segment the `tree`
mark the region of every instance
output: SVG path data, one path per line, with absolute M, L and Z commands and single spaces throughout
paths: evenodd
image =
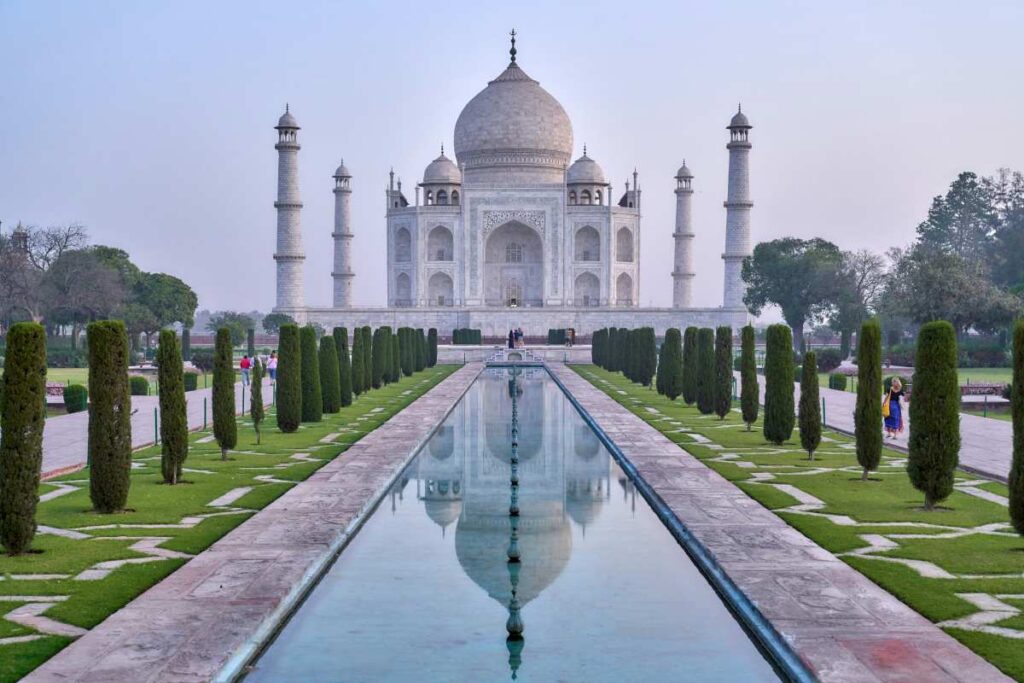
M 875 309 L 887 283 L 886 261 L 884 257 L 867 250 L 860 250 L 853 252 L 842 252 L 842 262 L 837 276 L 836 287 L 836 294 L 832 309 L 829 314 L 829 326 L 840 334 L 841 340 L 840 351 L 843 359 L 849 358 L 852 334 L 862 322 L 870 316 Z
M 854 414 L 855 422 L 855 434 L 857 459 L 862 468 L 862 480 L 867 481 L 869 471 L 877 470 L 881 459 L 883 440 L 881 418 L 882 374 L 881 325 L 876 318 L 862 324 L 858 337 L 857 359 L 858 371 L 857 400 Z
M 364 340 L 363 343 L 363 367 L 364 375 L 363 384 L 367 392 L 372 386 L 372 374 L 373 370 L 372 361 L 372 330 L 370 326 L 361 327 Z
M 732 328 L 728 326 L 720 326 L 716 329 L 715 344 L 715 371 L 714 394 L 714 409 L 719 418 L 724 420 L 731 409 L 732 403 L 733 366 L 732 351 Z
M 131 455 L 131 402 L 128 377 L 129 348 L 126 328 L 122 321 L 109 320 L 90 323 L 87 328 L 87 342 L 89 354 L 89 370 L 88 389 L 90 398 L 89 409 L 88 445 L 90 475 L 90 500 L 99 513 L 112 513 L 122 510 L 126 504 L 130 485 Z
M 256 435 L 256 445 L 260 445 L 261 441 L 261 425 L 265 417 L 265 408 L 262 394 L 264 371 L 264 366 L 259 358 L 254 358 L 252 366 L 252 382 L 250 406 L 250 414 Z
M 397 382 L 402 378 L 401 361 L 401 351 L 400 349 L 401 337 L 397 329 L 392 336 L 390 347 L 390 362 L 389 366 L 390 382 Z
M 221 328 L 216 331 L 212 395 L 214 436 L 221 450 L 222 460 L 227 460 L 227 451 L 237 446 L 237 430 L 235 400 L 235 371 L 234 367 L 232 334 L 230 328 Z
M 318 422 L 322 420 L 323 402 L 318 357 L 316 329 L 309 325 L 305 325 L 300 331 L 301 357 L 302 422 Z
M 656 334 L 653 327 L 646 327 L 640 329 L 641 372 L 640 383 L 644 386 L 649 387 L 655 374 L 657 363 L 657 347 Z
M 401 327 L 400 348 L 400 358 L 403 375 L 410 376 L 414 373 L 414 351 L 412 334 L 413 330 L 409 327 Z
M 255 357 L 256 353 L 255 344 L 255 329 L 251 328 L 246 330 L 246 335 L 247 355 L 251 358 Z
M 415 342 L 416 354 L 414 366 L 417 372 L 424 370 L 427 366 L 428 360 L 428 351 L 425 331 L 421 328 L 417 328 L 415 334 Z
M 751 425 L 757 421 L 760 402 L 756 363 L 756 334 L 753 326 L 748 324 L 741 331 L 741 377 L 740 384 L 741 394 L 740 398 L 742 417 L 747 426 L 747 431 L 751 430 Z
M 931 510 L 952 493 L 960 445 L 959 413 L 960 393 L 957 374 L 957 347 L 955 330 L 949 322 L 937 321 L 924 324 L 919 331 L 912 384 L 914 397 L 910 403 L 910 428 L 907 470 L 912 484 L 925 495 L 924 510 Z
M 603 367 L 610 372 L 615 372 L 619 370 L 617 365 L 618 351 L 618 328 L 612 327 L 607 330 L 606 354 Z
M 128 302 L 119 310 L 119 316 L 123 321 L 130 339 L 132 349 L 136 349 L 140 335 L 146 335 L 148 347 L 150 335 L 160 330 L 160 324 L 159 320 L 148 307 L 136 302 Z
M 591 362 L 598 367 L 603 367 L 603 349 L 606 332 L 606 328 L 597 330 L 592 334 L 591 351 Z
M 36 531 L 36 512 L 41 471 L 46 389 L 46 340 L 44 328 L 37 323 L 23 322 L 12 325 L 8 332 L 3 379 L 4 408 L 0 420 L 0 531 L 0 541 L 10 555 L 19 555 L 29 550 Z
M 802 448 L 808 452 L 808 459 L 814 461 L 814 452 L 820 444 L 822 435 L 821 414 L 816 353 L 808 350 L 804 355 L 802 367 L 799 407 L 799 429 Z
M 245 341 L 248 329 L 253 328 L 255 324 L 251 317 L 242 313 L 231 311 L 221 311 L 212 315 L 207 325 L 207 329 L 211 331 L 218 331 L 223 328 L 228 329 L 232 346 L 235 347 L 242 345 Z
M 1013 426 L 1013 451 L 1011 468 L 1008 480 L 1010 517 L 1014 528 L 1018 534 L 1024 535 L 1024 320 L 1017 320 L 1013 332 L 1013 376 L 1011 388 L 1011 402 Z
M 302 383 L 301 376 L 302 370 L 300 333 L 297 325 L 289 323 L 281 326 L 279 331 L 278 350 L 279 355 L 276 385 L 277 426 L 283 433 L 292 433 L 298 430 L 302 419 Z
M 173 485 L 180 481 L 183 466 L 188 454 L 188 429 L 185 394 L 183 364 L 178 339 L 173 330 L 161 330 L 157 355 L 159 389 L 160 437 L 162 450 L 161 465 L 164 482 Z
M 436 367 L 438 356 L 438 338 L 437 329 L 432 327 L 428 331 L 428 367 Z
M 742 277 L 747 287 L 744 302 L 754 316 L 760 315 L 765 306 L 772 304 L 780 308 L 785 319 L 803 349 L 803 330 L 806 322 L 820 319 L 827 311 L 835 297 L 837 275 L 842 263 L 841 253 L 835 244 L 818 238 L 807 240 L 792 238 L 784 238 L 758 244 L 751 255 L 743 260 Z
M 355 327 L 353 330 L 353 341 L 351 357 L 352 389 L 354 394 L 358 396 L 368 389 L 364 383 L 365 376 L 363 347 L 364 341 L 361 327 Z
M 659 370 L 664 366 L 663 387 L 663 393 L 669 400 L 673 401 L 682 393 L 683 385 L 682 345 L 680 331 L 676 328 L 669 328 L 666 333 L 662 346 L 664 351 Z
M 281 325 L 286 324 L 290 324 L 295 322 L 291 316 L 281 313 L 270 313 L 263 317 L 261 324 L 264 331 L 269 334 L 275 334 L 279 332 Z
M 322 395 L 322 407 L 323 413 L 330 414 L 337 413 L 340 409 L 339 368 L 334 338 L 325 336 L 320 338 L 319 355 L 319 362 L 320 380 Z
M 685 329 L 683 339 L 683 386 L 682 395 L 686 405 L 693 405 L 697 399 L 698 365 L 698 352 L 697 348 L 698 328 L 691 326 Z
M 992 196 L 987 186 L 972 172 L 962 172 L 953 182 L 945 195 L 934 198 L 926 219 L 916 228 L 920 243 L 946 254 L 953 254 L 967 263 L 980 264 L 989 253 L 997 221 L 997 216 L 992 204 Z
M 710 328 L 702 328 L 698 331 L 697 340 L 697 407 L 702 414 L 712 414 L 715 410 L 715 386 L 714 331 Z
M 989 262 L 993 280 L 997 285 L 1007 288 L 1018 295 L 1024 294 L 1024 262 L 1019 256 L 1024 250 L 1024 174 L 1001 168 L 994 177 L 985 179 L 993 204 L 997 219 L 997 224 L 990 248 Z
M 372 368 L 371 381 L 373 389 L 380 388 L 384 383 L 384 376 L 386 363 L 390 360 L 390 356 L 389 349 L 385 340 L 386 335 L 390 332 L 390 328 L 382 326 L 373 331 L 372 356 Z
M 348 336 L 346 327 L 335 327 L 332 332 L 338 360 L 339 376 L 339 403 L 342 408 L 352 404 L 352 369 L 348 351 Z
M 189 327 L 184 327 L 182 331 L 181 341 L 182 357 L 183 361 L 190 361 L 192 356 L 191 347 L 191 331 Z
M 72 348 L 76 347 L 80 326 L 95 319 L 109 317 L 125 301 L 126 293 L 118 273 L 101 261 L 91 250 L 80 249 L 63 252 L 52 264 L 43 276 L 40 284 L 45 302 L 47 323 L 59 322 L 72 325 Z
M 141 273 L 132 289 L 134 300 L 149 309 L 157 319 L 161 328 L 176 323 L 180 323 L 187 328 L 194 324 L 194 316 L 198 303 L 198 297 L 188 285 L 178 278 L 164 273 Z
M 780 446 L 791 437 L 794 425 L 794 367 L 791 329 L 785 325 L 776 324 L 767 328 L 765 368 L 766 395 L 764 405 L 763 433 L 767 441 Z

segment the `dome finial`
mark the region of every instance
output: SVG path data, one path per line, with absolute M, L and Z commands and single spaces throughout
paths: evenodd
M 286 102 L 286 113 L 289 113 L 290 109 L 290 106 L 288 102 Z
M 441 156 L 445 155 L 444 154 L 444 145 L 445 144 L 441 143 L 440 150 Z
M 587 156 L 587 147 L 586 143 L 584 143 L 583 148 L 583 155 L 586 156 Z
M 511 41 L 511 47 L 510 52 L 511 58 L 511 62 L 513 65 L 516 61 L 516 57 L 517 51 L 515 45 L 516 39 L 515 41 L 516 32 L 514 28 L 510 31 Z

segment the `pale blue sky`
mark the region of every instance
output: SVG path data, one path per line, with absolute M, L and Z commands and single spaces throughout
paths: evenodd
M 584 142 L 619 191 L 635 164 L 643 191 L 641 303 L 670 304 L 674 172 L 685 157 L 695 176 L 696 305 L 720 305 L 727 158 L 725 126 L 740 100 L 752 123 L 753 234 L 756 242 L 784 235 L 823 236 L 846 248 L 884 248 L 909 242 L 930 201 L 963 168 L 987 174 L 1002 166 L 1024 169 L 1022 76 L 1024 4 L 1018 0 L 965 2 L 521 2 L 69 2 L 0 0 L 0 217 L 6 230 L 19 220 L 40 224 L 83 221 L 96 241 L 125 248 L 143 268 L 178 274 L 198 289 L 201 307 L 268 310 L 274 303 L 275 122 L 288 100 L 300 124 L 307 299 L 312 305 L 330 303 L 332 173 L 342 155 L 353 174 L 355 303 L 385 303 L 383 189 L 391 165 L 405 182 L 408 195 L 442 142 L 448 149 L 459 110 L 508 63 L 507 30 L 516 26 L 520 66 L 563 103 L 573 122 L 578 156 Z

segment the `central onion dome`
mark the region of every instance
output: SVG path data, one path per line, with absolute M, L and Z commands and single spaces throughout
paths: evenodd
M 560 103 L 517 65 L 514 59 L 505 70 L 465 106 L 457 121 L 454 134 L 455 153 L 460 165 L 464 165 L 467 180 L 538 182 L 562 182 L 573 148 L 573 134 L 570 119 Z

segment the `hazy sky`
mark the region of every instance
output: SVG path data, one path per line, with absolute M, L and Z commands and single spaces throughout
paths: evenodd
M 201 308 L 268 309 L 274 304 L 276 121 L 288 101 L 298 122 L 308 303 L 329 305 L 331 288 L 332 173 L 342 155 L 353 176 L 355 304 L 385 303 L 384 188 L 391 165 L 404 181 L 407 197 L 442 143 L 450 150 L 455 120 L 464 105 L 508 64 L 507 31 L 517 28 L 519 65 L 563 104 L 573 123 L 577 156 L 585 143 L 614 186 L 616 200 L 636 165 L 643 196 L 641 304 L 670 305 L 675 171 L 684 158 L 695 174 L 695 305 L 721 304 L 727 124 L 739 100 L 752 123 L 753 234 L 756 242 L 786 235 L 827 237 L 845 248 L 883 249 L 910 241 L 931 200 L 964 168 L 987 175 L 1002 166 L 1024 169 L 1023 1 L 887 2 L 480 2 L 69 2 L 0 0 L 0 219 L 6 232 L 18 220 L 42 225 L 78 221 L 87 225 L 94 241 L 125 248 L 143 269 L 177 274 L 198 289 Z

